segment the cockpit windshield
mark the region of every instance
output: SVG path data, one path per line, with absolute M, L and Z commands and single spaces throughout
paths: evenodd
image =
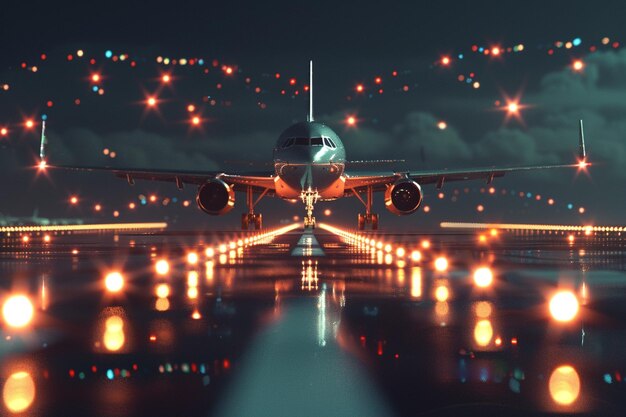
M 293 146 L 324 146 L 333 149 L 337 147 L 330 138 L 326 137 L 315 137 L 313 138 L 299 137 L 297 138 L 289 138 L 284 141 L 281 148 L 287 148 Z

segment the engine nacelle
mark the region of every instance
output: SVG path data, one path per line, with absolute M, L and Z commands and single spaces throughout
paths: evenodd
M 422 193 L 421 188 L 417 182 L 408 179 L 404 179 L 398 181 L 389 187 L 387 189 L 385 193 L 385 207 L 391 212 L 398 215 L 406 215 L 415 212 L 419 207 L 422 201 Z
M 211 215 L 220 215 L 225 214 L 231 210 L 234 206 L 235 200 L 235 193 L 229 185 L 220 179 L 215 178 L 208 181 L 200 186 L 196 197 L 196 201 L 200 209 Z

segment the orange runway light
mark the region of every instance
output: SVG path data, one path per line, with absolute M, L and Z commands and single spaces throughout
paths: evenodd
M 165 275 L 169 272 L 170 268 L 169 264 L 166 259 L 162 259 L 158 261 L 157 261 L 155 265 L 155 269 L 158 275 Z
M 149 97 L 146 102 L 149 107 L 155 107 L 157 103 L 157 99 L 154 97 Z
M 24 124 L 26 128 L 30 129 L 33 128 L 35 124 L 33 120 L 31 119 L 27 119 Z
M 549 311 L 554 320 L 561 322 L 568 322 L 574 319 L 578 313 L 579 309 L 579 303 L 575 294 L 570 291 L 558 291 L 551 299 L 549 303 Z
M 161 78 L 161 81 L 166 84 L 170 82 L 171 80 L 171 76 L 168 74 L 163 74 Z
M 22 328 L 28 325 L 32 321 L 34 314 L 34 308 L 29 298 L 24 295 L 12 295 L 4 303 L 2 312 L 5 323 L 9 326 L 15 328 Z
M 120 272 L 115 271 L 108 273 L 105 277 L 105 287 L 109 292 L 114 293 L 121 291 L 124 285 L 124 278 Z
M 579 59 L 576 59 L 572 64 L 572 69 L 576 72 L 580 72 L 584 69 L 584 65 L 585 66 L 583 61 Z
M 69 201 L 70 203 L 70 204 L 74 205 L 78 204 L 78 197 L 74 196 L 71 196 Z

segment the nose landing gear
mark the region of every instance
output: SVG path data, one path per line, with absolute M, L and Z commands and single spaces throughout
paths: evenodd
M 305 205 L 306 213 L 304 220 L 304 228 L 315 228 L 316 222 L 314 215 L 313 217 L 314 204 L 319 200 L 320 196 L 317 190 L 313 191 L 310 186 L 308 189 L 301 192 L 301 199 Z

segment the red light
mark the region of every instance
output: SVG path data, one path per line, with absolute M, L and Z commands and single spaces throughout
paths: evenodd
M 30 129 L 34 127 L 34 121 L 31 119 L 29 119 L 25 121 L 25 126 Z
M 364 86 L 362 84 L 358 84 L 356 87 L 356 91 L 359 92 L 359 93 L 364 91 Z
M 79 200 L 78 201 L 78 197 L 74 196 L 71 196 L 69 202 L 70 200 L 70 204 L 75 205 L 77 205 Z
M 92 74 L 91 79 L 92 81 L 96 83 L 100 81 L 100 77 L 101 78 L 99 74 L 95 73 L 96 74 Z
M 291 78 L 289 82 L 290 85 L 295 85 L 297 81 L 295 78 Z
M 281 75 L 279 74 L 281 73 L 276 73 L 275 76 L 276 79 L 279 79 Z
M 224 71 L 227 75 L 231 75 L 233 72 L 233 68 L 229 66 L 225 66 L 227 67 L 224 67 Z
M 447 56 L 445 56 L 441 58 L 441 63 L 443 66 L 447 66 L 449 65 L 451 61 L 449 57 Z
M 493 56 L 497 56 L 500 55 L 501 51 L 499 47 L 493 47 L 491 51 L 491 53 Z
M 380 77 L 376 77 L 375 79 L 375 83 L 377 84 L 381 84 L 382 82 L 382 78 Z M 395 74 L 395 71 L 394 72 Z

